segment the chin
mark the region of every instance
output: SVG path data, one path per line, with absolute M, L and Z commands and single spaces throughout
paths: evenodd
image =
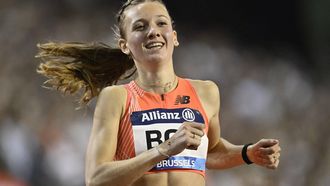
M 159 63 L 166 61 L 168 61 L 168 57 L 167 57 L 163 55 L 156 54 L 154 55 L 149 55 L 149 56 L 145 58 L 145 61 L 156 63 L 158 62 Z

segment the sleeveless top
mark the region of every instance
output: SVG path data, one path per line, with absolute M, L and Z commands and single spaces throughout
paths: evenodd
M 161 161 L 147 173 L 155 173 L 161 171 L 184 171 L 195 172 L 205 176 L 205 168 L 208 145 L 208 140 L 207 136 L 208 128 L 208 119 L 196 92 L 188 80 L 180 78 L 178 78 L 178 84 L 176 88 L 170 92 L 161 95 L 149 92 L 143 90 L 133 81 L 125 85 L 127 92 L 127 98 L 125 111 L 123 116 L 120 121 L 116 154 L 114 160 L 122 160 L 132 158 L 141 153 L 156 146 L 170 138 L 185 121 L 192 122 L 196 122 L 205 125 L 204 135 L 201 140 L 201 143 L 197 150 L 192 150 L 186 149 L 182 152 L 178 154 Z

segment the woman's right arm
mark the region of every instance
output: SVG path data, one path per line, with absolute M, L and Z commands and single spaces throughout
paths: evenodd
M 142 176 L 145 172 L 149 170 L 160 161 L 165 158 L 154 148 L 147 151 L 134 158 L 120 161 L 113 161 L 116 152 L 117 142 L 117 136 L 120 119 L 124 111 L 126 99 L 126 91 L 124 87 L 118 86 L 114 86 L 103 89 L 99 97 L 95 111 L 93 122 L 93 126 L 87 150 L 86 165 L 86 185 L 91 186 L 114 185 L 129 185 Z
M 201 125 L 193 123 L 184 123 L 170 139 L 156 147 L 144 152 L 133 158 L 125 160 L 113 161 L 116 152 L 117 142 L 117 136 L 120 120 L 120 119 L 124 113 L 126 102 L 127 93 L 125 88 L 121 86 L 112 86 L 102 90 L 99 97 L 95 110 L 92 130 L 87 150 L 86 165 L 86 175 L 85 177 L 87 186 L 100 186 L 111 185 L 122 186 L 130 185 L 143 176 L 145 172 L 146 172 L 153 168 L 156 164 L 167 157 L 163 154 L 172 155 L 180 153 L 186 148 L 198 148 L 200 141 L 193 137 L 193 133 L 202 136 L 203 134 Z

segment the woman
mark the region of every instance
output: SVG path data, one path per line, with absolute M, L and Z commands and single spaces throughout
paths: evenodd
M 117 49 L 112 49 L 104 45 L 87 45 L 75 43 L 59 44 L 50 43 L 38 46 L 42 50 L 38 55 L 48 62 L 40 65 L 39 72 L 49 77 L 48 83 L 65 92 L 73 93 L 80 89 L 85 88 L 82 102 L 87 102 L 95 96 L 99 96 L 95 111 L 93 125 L 87 152 L 86 173 L 86 183 L 91 186 L 112 185 L 132 185 L 136 186 L 155 185 L 159 186 L 166 185 L 177 186 L 188 185 L 201 186 L 205 185 L 205 168 L 216 169 L 228 168 L 248 163 L 254 163 L 272 169 L 277 168 L 279 163 L 280 149 L 278 140 L 272 139 L 263 139 L 255 144 L 239 145 L 234 145 L 220 137 L 220 125 L 219 120 L 220 98 L 218 88 L 212 81 L 189 80 L 177 77 L 174 71 L 172 57 L 174 48 L 179 45 L 177 35 L 172 26 L 172 20 L 165 6 L 161 0 L 130 0 L 123 5 L 118 14 L 118 44 L 120 49 L 127 57 L 121 55 Z M 133 60 L 137 73 L 136 79 L 127 84 L 108 86 L 116 83 L 120 76 L 133 67 Z M 70 57 L 69 61 L 65 59 L 60 57 Z M 108 66 L 104 69 L 97 66 Z

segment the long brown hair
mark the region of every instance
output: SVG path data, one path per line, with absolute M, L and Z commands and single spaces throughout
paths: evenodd
M 88 103 L 93 98 L 99 95 L 100 91 L 104 88 L 115 84 L 122 79 L 126 79 L 132 76 L 136 72 L 134 62 L 130 57 L 125 54 L 118 48 L 114 48 L 99 42 L 90 43 L 70 42 L 48 42 L 50 43 L 38 44 L 37 46 L 39 51 L 36 57 L 42 60 L 36 71 L 49 79 L 43 84 L 48 85 L 48 88 L 55 89 L 71 95 L 76 93 L 82 91 L 80 103 L 84 105 Z M 116 15 L 117 24 L 114 29 L 116 38 L 125 38 L 123 26 L 124 12 L 130 7 L 146 2 L 159 2 L 165 6 L 161 0 L 128 0 L 121 8 Z
M 49 79 L 44 83 L 50 85 L 50 88 L 58 90 L 64 93 L 74 94 L 81 90 L 83 91 L 80 103 L 86 104 L 94 97 L 98 95 L 103 88 L 117 83 L 119 79 L 129 78 L 132 73 L 126 76 L 122 76 L 129 70 L 134 68 L 134 61 L 126 55 L 122 53 L 120 49 L 111 47 L 102 43 L 80 43 L 74 42 L 56 43 L 50 42 L 43 44 L 38 44 L 39 52 L 36 57 L 41 59 L 44 62 L 39 65 L 37 72 L 47 77 Z

